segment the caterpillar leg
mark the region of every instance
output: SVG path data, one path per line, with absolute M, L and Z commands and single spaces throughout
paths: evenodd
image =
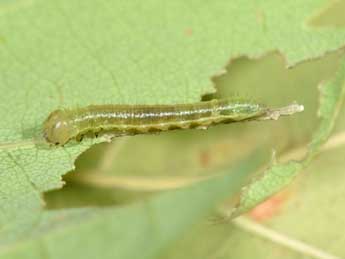
M 101 131 L 96 131 L 95 133 L 94 131 L 94 135 L 97 139 L 100 135 L 101 133 Z
M 77 142 L 81 142 L 84 137 L 84 136 L 85 135 L 81 134 L 76 136 L 76 140 Z

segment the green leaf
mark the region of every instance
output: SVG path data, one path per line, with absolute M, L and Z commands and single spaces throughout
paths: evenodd
M 80 144 L 72 144 L 62 148 L 51 148 L 42 143 L 41 124 L 50 112 L 59 107 L 73 108 L 91 104 L 118 103 L 185 103 L 199 100 L 201 95 L 214 91 L 210 78 L 221 71 L 228 60 L 241 55 L 256 57 L 272 50 L 279 50 L 286 58 L 287 65 L 292 66 L 299 62 L 321 56 L 345 44 L 345 29 L 318 29 L 305 26 L 304 20 L 323 5 L 323 0 L 312 0 L 282 4 L 272 0 L 253 3 L 249 0 L 239 3 L 227 1 L 213 3 L 194 1 L 185 2 L 139 1 L 85 1 L 69 0 L 35 1 L 17 0 L 13 1 L 1 1 L 0 6 L 0 167 L 1 178 L 0 191 L 0 244 L 6 244 L 30 233 L 44 216 L 42 192 L 62 187 L 61 176 L 74 168 L 74 161 L 79 155 L 97 141 L 84 141 Z
M 319 113 L 321 120 L 319 128 L 314 135 L 311 143 L 309 149 L 308 159 L 312 159 L 319 151 L 321 146 L 326 142 L 331 133 L 333 129 L 340 110 L 343 104 L 345 95 L 345 61 L 342 61 L 340 65 L 339 69 L 333 79 L 320 86 L 321 96 L 320 104 Z
M 321 119 L 320 126 L 316 131 L 309 146 L 308 154 L 306 156 L 303 160 L 298 162 L 292 161 L 282 164 L 273 165 L 273 166 L 265 171 L 260 179 L 255 181 L 244 188 L 237 208 L 232 212 L 232 217 L 235 217 L 251 209 L 277 192 L 291 183 L 297 174 L 301 172 L 301 170 L 309 165 L 311 161 L 320 150 L 321 146 L 326 142 L 331 133 L 340 110 L 344 101 L 345 91 L 345 59 L 343 59 L 335 76 L 321 87 L 321 101 L 319 111 L 319 115 Z
M 217 203 L 236 193 L 249 173 L 253 171 L 259 162 L 260 156 L 255 154 L 250 158 L 242 161 L 234 170 L 219 172 L 221 174 L 211 179 L 198 183 L 186 188 L 163 193 L 139 203 L 121 208 L 105 209 L 90 209 L 50 211 L 44 213 L 34 232 L 28 237 L 16 246 L 5 247 L 0 254 L 0 258 L 35 258 L 39 257 L 60 258 L 94 258 L 100 255 L 104 258 L 153 258 L 173 242 L 177 240 L 179 236 L 205 216 L 209 214 Z

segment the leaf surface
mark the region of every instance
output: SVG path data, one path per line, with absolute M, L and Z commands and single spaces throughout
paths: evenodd
M 73 108 L 91 104 L 120 103 L 132 104 L 181 103 L 198 101 L 202 95 L 214 91 L 210 78 L 223 70 L 224 66 L 230 59 L 243 55 L 256 57 L 273 50 L 279 50 L 286 58 L 287 65 L 292 66 L 299 62 L 321 56 L 344 45 L 345 33 L 344 29 L 310 28 L 303 23 L 314 11 L 322 7 L 325 1 L 317 0 L 281 4 L 275 1 L 262 1 L 254 3 L 248 0 L 240 3 L 224 1 L 212 3 L 193 1 L 175 1 L 167 3 L 156 1 L 87 1 L 67 0 L 45 1 L 16 0 L 0 2 L 0 172 L 1 176 L 0 191 L 0 244 L 8 244 L 31 232 L 44 217 L 42 192 L 62 187 L 61 176 L 74 168 L 74 160 L 84 151 L 99 140 L 90 140 L 60 148 L 51 148 L 42 143 L 42 123 L 51 111 L 59 107 Z

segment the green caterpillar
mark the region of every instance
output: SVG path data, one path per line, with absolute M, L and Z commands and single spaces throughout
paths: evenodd
M 236 101 L 228 99 L 214 100 L 189 104 L 165 105 L 93 105 L 82 108 L 74 109 L 61 109 L 53 111 L 48 117 L 44 123 L 43 135 L 48 143 L 59 145 L 63 145 L 72 139 L 81 140 L 84 135 L 88 135 L 97 136 L 103 133 L 110 133 L 116 136 L 142 134 L 158 132 L 177 129 L 189 129 L 193 128 L 202 129 L 206 129 L 210 126 L 223 123 L 228 123 L 256 119 L 261 117 L 268 113 L 269 109 L 262 105 L 245 102 L 240 100 Z

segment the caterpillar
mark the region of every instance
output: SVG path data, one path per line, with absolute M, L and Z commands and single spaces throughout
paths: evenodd
M 259 119 L 268 114 L 269 109 L 262 105 L 246 102 L 240 100 L 236 101 L 228 99 L 215 99 L 213 100 L 188 104 L 164 105 L 91 105 L 83 108 L 71 109 L 59 109 L 52 112 L 45 121 L 43 127 L 43 135 L 48 143 L 58 145 L 63 145 L 73 139 L 79 141 L 86 135 L 97 136 L 104 133 L 110 133 L 115 136 L 132 135 L 150 133 L 178 129 L 189 129 L 193 128 L 202 129 L 206 129 L 210 126 L 223 123 L 228 123 L 247 120 Z

